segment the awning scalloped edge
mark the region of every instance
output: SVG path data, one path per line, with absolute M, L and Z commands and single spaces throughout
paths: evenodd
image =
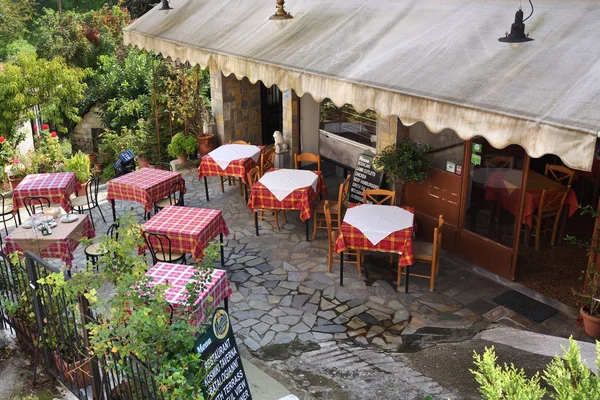
M 293 89 L 300 97 L 308 92 L 317 102 L 329 97 L 337 106 L 351 104 L 360 112 L 371 108 L 381 117 L 398 116 L 404 125 L 409 126 L 422 121 L 431 132 L 438 133 L 445 129 L 452 129 L 463 141 L 482 135 L 494 148 L 501 149 L 512 144 L 519 144 L 531 157 L 538 158 L 546 154 L 556 154 L 568 166 L 575 169 L 590 171 L 593 162 L 596 137 L 594 133 L 559 126 L 451 103 L 400 93 L 325 76 L 287 68 L 244 58 L 191 47 L 183 44 L 124 30 L 124 42 L 171 58 L 198 64 L 203 68 L 209 67 L 211 72 L 221 71 L 226 77 L 232 74 L 238 79 L 248 78 L 253 84 L 260 80 L 268 87 L 275 84 L 283 91 Z

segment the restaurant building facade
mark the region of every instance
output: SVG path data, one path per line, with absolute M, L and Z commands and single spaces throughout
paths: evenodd
M 527 190 L 545 189 L 543 175 L 531 169 L 538 163 L 563 164 L 574 170 L 592 171 L 600 122 L 600 45 L 600 10 L 593 0 L 567 3 L 556 0 L 536 1 L 536 12 L 526 24 L 533 40 L 514 50 L 498 40 L 511 24 L 518 2 L 497 0 L 475 4 L 469 1 L 413 0 L 368 2 L 333 0 L 326 3 L 314 0 L 294 1 L 285 6 L 294 17 L 282 31 L 269 19 L 276 1 L 170 0 L 172 10 L 166 15 L 154 8 L 124 31 L 125 42 L 173 58 L 210 68 L 212 105 L 219 144 L 241 139 L 256 144 L 271 144 L 274 130 L 281 130 L 293 153 L 317 153 L 341 167 L 352 169 L 359 153 L 367 150 L 375 153 L 406 138 L 433 146 L 433 163 L 429 179 L 421 184 L 404 185 L 400 202 L 415 207 L 419 234 L 428 239 L 440 213 L 445 218 L 443 247 L 503 277 L 514 280 L 519 245 L 529 232 L 534 206 Z M 340 107 L 349 104 L 356 118 L 332 122 L 323 117 L 324 102 Z M 493 206 L 499 196 L 509 199 L 503 210 Z M 572 212 L 578 201 L 570 199 L 565 207 Z M 490 176 L 496 170 L 511 171 L 500 176 Z

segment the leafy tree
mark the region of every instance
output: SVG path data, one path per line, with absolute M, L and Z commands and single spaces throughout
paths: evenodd
M 1 47 L 17 39 L 21 39 L 27 31 L 27 24 L 33 17 L 35 3 L 31 0 L 21 0 L 17 1 L 9 0 L 0 0 L 0 45 Z
M 30 119 L 36 116 L 33 110 L 34 106 L 39 105 L 45 121 L 54 125 L 59 131 L 65 131 L 64 124 L 67 120 L 80 121 L 77 104 L 83 97 L 86 86 L 83 80 L 89 71 L 68 66 L 62 58 L 57 58 L 50 60 L 39 58 L 35 55 L 21 53 L 14 64 L 8 63 L 4 65 L 4 72 L 0 74 L 0 103 L 2 107 L 0 111 L 0 134 L 8 138 L 14 137 L 17 123 L 25 119 Z

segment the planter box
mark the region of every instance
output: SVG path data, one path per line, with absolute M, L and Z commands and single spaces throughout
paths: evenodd
M 92 379 L 89 361 L 76 361 L 73 363 L 69 363 L 63 359 L 60 353 L 53 353 L 53 356 L 58 372 L 62 374 L 65 380 L 74 387 L 82 388 L 92 384 Z

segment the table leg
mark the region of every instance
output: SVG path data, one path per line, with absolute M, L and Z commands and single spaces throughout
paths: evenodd
M 305 221 L 306 233 L 306 241 L 309 242 L 309 222 L 310 218 Z
M 259 236 L 259 232 L 258 217 L 258 211 L 255 211 L 254 219 L 255 223 L 256 232 L 256 236 Z
M 221 263 L 223 267 L 225 265 L 224 256 L 223 236 L 223 233 L 220 233 L 220 247 Z
M 410 270 L 410 266 L 407 266 L 406 268 L 406 272 L 405 289 L 405 293 L 408 293 L 409 284 Z
M 343 260 L 344 254 L 342 251 L 340 254 L 340 286 L 343 286 L 343 266 L 344 268 Z
M 208 189 L 207 178 L 208 177 L 204 176 L 204 179 L 205 191 L 207 203 L 209 200 L 209 194 Z
M 113 222 L 116 222 L 117 216 L 116 218 L 116 213 L 115 200 L 113 199 L 111 200 L 110 201 L 112 210 L 113 218 Z

